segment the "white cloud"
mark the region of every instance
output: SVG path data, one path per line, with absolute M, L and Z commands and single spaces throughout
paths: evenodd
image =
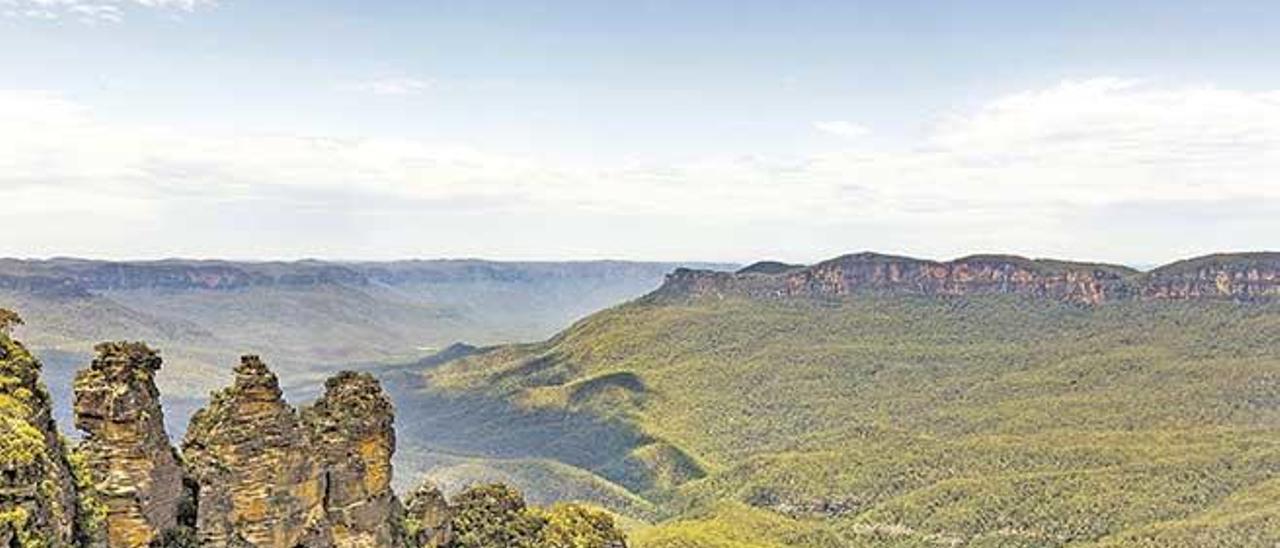
M 407 77 L 393 77 L 391 78 L 381 78 L 344 85 L 342 89 L 384 96 L 404 96 L 417 95 L 429 90 L 432 86 L 431 81 Z
M 813 126 L 816 130 L 833 135 L 845 138 L 853 138 L 865 136 L 871 132 L 867 127 L 847 121 L 837 121 L 822 121 L 814 122 Z
M 219 0 L 0 0 L 0 15 L 11 18 L 26 18 L 50 20 L 57 20 L 67 18 L 75 19 L 88 23 L 113 23 L 122 21 L 127 10 L 134 9 L 153 9 L 186 12 L 193 12 L 202 8 L 216 7 Z
M 375 204 L 448 204 L 449 215 L 476 210 L 477 227 L 496 219 L 621 218 L 664 235 L 686 226 L 689 236 L 663 245 L 684 246 L 710 237 L 702 249 L 733 249 L 743 245 L 740 231 L 784 226 L 791 250 L 816 249 L 826 240 L 839 251 L 865 247 L 946 255 L 981 250 L 1018 251 L 1105 259 L 1128 258 L 1157 261 L 1189 245 L 1240 248 L 1273 243 L 1280 224 L 1274 208 L 1238 208 L 1230 204 L 1280 203 L 1280 91 L 1245 91 L 1208 87 L 1161 87 L 1138 82 L 1102 79 L 1072 82 L 996 98 L 975 109 L 937 120 L 914 147 L 877 148 L 867 143 L 853 151 L 785 157 L 744 155 L 673 164 L 657 162 L 596 166 L 493 153 L 460 144 L 384 138 L 339 139 L 311 136 L 195 133 L 178 128 L 144 128 L 102 121 L 87 107 L 53 93 L 0 91 L 0 194 L 37 211 L 0 216 L 0 234 L 23 230 L 32 220 L 97 209 L 130 219 L 119 226 L 135 226 L 155 211 L 188 209 L 210 203 L 267 203 L 287 221 L 295 196 L 328 196 L 336 215 L 358 215 Z M 1197 232 L 1194 239 L 1164 229 L 1143 233 L 1113 216 L 1138 211 L 1147 219 L 1169 210 L 1186 211 L 1189 204 L 1206 204 L 1205 213 L 1184 229 Z M 604 226 L 579 226 L 562 237 L 626 247 Z M 513 227 L 507 245 L 525 250 L 537 225 Z M 116 225 L 100 223 L 83 230 L 106 236 Z M 410 232 L 431 213 L 400 228 Z M 1125 232 L 1107 233 L 1106 226 L 1126 226 Z M 706 227 L 725 227 L 716 237 Z

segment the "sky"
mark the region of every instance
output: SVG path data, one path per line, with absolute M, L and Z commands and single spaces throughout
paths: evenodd
M 819 1 L 699 0 L 461 1 L 291 0 L 0 0 L 0 256 L 141 259 L 169 257 L 382 259 L 447 257 L 811 262 L 849 252 L 871 250 L 937 259 L 987 252 L 1150 265 L 1217 251 L 1280 250 L 1280 4 L 1269 1 Z

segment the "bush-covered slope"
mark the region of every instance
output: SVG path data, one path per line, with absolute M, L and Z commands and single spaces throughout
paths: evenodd
M 508 401 L 525 416 L 555 414 L 613 422 L 639 433 L 627 439 L 559 439 L 558 452 L 586 451 L 634 457 L 629 461 L 575 463 L 654 502 L 671 520 L 638 536 L 652 546 L 898 545 L 949 544 L 1044 546 L 1084 542 L 1161 545 L 1225 544 L 1271 546 L 1280 540 L 1274 480 L 1280 473 L 1280 304 L 1218 301 L 1119 301 L 1091 307 L 1018 296 L 939 297 L 862 295 L 836 301 L 709 298 L 628 304 L 592 316 L 545 343 L 493 349 L 424 371 L 429 390 L 488 395 Z

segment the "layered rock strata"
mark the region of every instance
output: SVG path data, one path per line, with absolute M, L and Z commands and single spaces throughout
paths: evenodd
M 401 543 L 399 526 L 401 507 L 391 487 L 392 473 L 391 458 L 395 448 L 394 414 L 392 404 L 372 375 L 365 373 L 343 372 L 325 382 L 325 394 L 302 412 L 302 419 L 311 434 L 311 445 L 326 474 L 324 505 L 334 544 L 340 547 L 365 548 L 397 546 Z
M 860 294 L 955 296 L 1005 294 L 1027 296 L 1090 305 L 1130 299 L 1209 299 L 1247 301 L 1280 298 L 1280 253 L 1259 253 L 1210 256 L 1176 263 L 1144 273 L 1124 266 L 1031 259 L 1001 255 L 978 255 L 947 262 L 939 262 L 870 253 L 843 256 L 807 267 L 749 267 L 736 273 L 680 269 L 669 275 L 663 286 L 646 298 L 653 300 L 742 297 L 757 299 L 816 298 L 844 298 Z
M 164 532 L 178 527 L 178 516 L 185 492 L 183 486 L 183 470 L 165 432 L 161 407 L 154 377 L 162 362 L 159 355 L 142 343 L 102 343 L 95 348 L 98 354 L 89 368 L 78 372 L 75 381 L 75 426 L 86 434 L 77 451 L 83 454 L 98 499 L 105 506 L 106 514 L 103 525 L 109 545 L 113 547 L 145 547 L 160 538 Z
M 246 546 L 291 548 L 297 546 L 320 547 L 333 545 L 323 499 L 328 488 L 325 474 L 307 431 L 294 410 L 284 400 L 276 377 L 257 356 L 245 356 L 235 370 L 235 380 L 232 386 L 214 394 L 208 406 L 194 415 L 183 443 L 183 454 L 190 473 L 199 486 L 196 533 L 200 545 L 213 547 Z

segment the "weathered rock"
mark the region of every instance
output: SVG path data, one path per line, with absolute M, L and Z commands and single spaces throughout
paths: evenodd
M 96 346 L 98 354 L 89 368 L 78 372 L 75 382 L 75 426 L 87 435 L 77 449 L 83 456 L 99 500 L 106 507 L 105 529 L 107 541 L 111 547 L 144 547 L 178 525 L 178 514 L 184 498 L 183 471 L 164 428 L 163 415 L 154 378 L 162 363 L 160 356 L 143 343 L 113 342 Z
M 77 542 L 80 525 L 76 487 L 67 451 L 53 421 L 49 394 L 39 379 L 40 363 L 18 342 L 10 338 L 7 328 L 20 322 L 11 318 L 0 332 L 0 546 L 38 546 L 67 547 Z
M 236 370 L 234 385 L 213 394 L 210 403 L 193 417 L 183 444 L 183 453 L 190 473 L 198 484 L 197 537 L 201 546 L 244 546 L 292 548 L 296 546 L 321 547 L 333 545 L 323 502 L 326 489 L 325 474 L 305 427 L 282 397 L 277 378 L 257 356 L 244 356 Z
M 1031 259 L 1002 255 L 982 255 L 941 262 L 869 253 L 849 255 L 801 268 L 790 266 L 751 267 L 735 273 L 680 269 L 669 275 L 665 284 L 646 299 L 661 301 L 670 299 L 743 297 L 752 299 L 825 298 L 847 298 L 862 294 L 953 296 L 1009 294 L 1091 305 L 1130 299 L 1212 299 L 1245 301 L 1280 298 L 1280 253 L 1217 255 L 1179 262 L 1144 273 L 1123 266 Z
M 408 546 L 426 548 L 443 548 L 452 544 L 454 537 L 452 527 L 454 512 L 441 491 L 433 484 L 425 482 L 413 490 L 406 499 L 404 514 Z
M 302 412 L 302 418 L 310 432 L 313 447 L 324 468 L 327 479 L 324 500 L 334 544 L 340 547 L 383 547 L 400 545 L 400 504 L 391 487 L 392 472 L 391 458 L 395 448 L 394 414 L 392 404 L 372 375 L 347 371 L 327 380 L 325 394 Z

